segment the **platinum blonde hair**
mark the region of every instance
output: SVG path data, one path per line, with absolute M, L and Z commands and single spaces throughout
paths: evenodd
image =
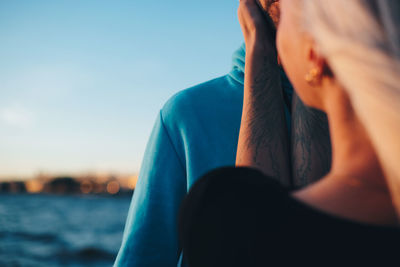
M 400 217 L 400 0 L 301 0 L 302 7 L 301 20 L 304 24 L 304 28 L 314 39 L 322 53 L 328 62 L 335 76 L 348 92 L 356 112 L 370 136 L 384 170 L 391 193 L 393 201 Z

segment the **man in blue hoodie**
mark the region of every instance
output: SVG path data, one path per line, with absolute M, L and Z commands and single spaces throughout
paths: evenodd
M 177 229 L 177 217 L 180 204 L 192 184 L 205 173 L 220 166 L 234 165 L 242 110 L 245 50 L 244 45 L 234 53 L 232 70 L 229 74 L 182 91 L 173 96 L 162 108 L 157 118 L 146 149 L 138 180 L 132 200 L 126 223 L 122 244 L 114 266 L 177 266 L 180 254 Z
M 139 175 L 139 179 L 134 192 L 126 223 L 121 247 L 115 262 L 114 266 L 154 267 L 169 266 L 183 266 L 181 260 L 181 252 L 178 241 L 177 218 L 181 202 L 190 188 L 202 175 L 215 168 L 235 165 L 236 152 L 242 111 L 245 56 L 245 48 L 243 44 L 233 55 L 232 71 L 226 75 L 182 91 L 172 97 L 161 110 L 158 116 L 148 143 Z M 294 187 L 300 187 L 320 177 L 329 170 L 330 165 L 329 136 L 327 132 L 325 116 L 304 106 L 296 96 L 292 97 L 292 87 L 282 71 L 282 84 L 285 107 L 285 113 L 288 131 L 292 128 L 292 179 Z M 316 157 L 313 153 L 316 147 L 325 149 L 325 158 Z M 291 116 L 292 106 L 295 113 Z M 318 142 L 325 144 L 319 147 Z M 318 140 L 316 145 L 313 139 Z

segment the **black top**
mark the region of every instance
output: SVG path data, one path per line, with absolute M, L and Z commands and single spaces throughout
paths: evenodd
M 365 266 L 400 266 L 400 229 L 359 223 L 333 216 L 316 210 L 290 196 L 289 191 L 257 170 L 246 168 L 223 168 L 211 172 L 200 179 L 192 188 L 182 204 L 179 221 L 179 233 L 184 255 L 184 260 L 189 267 L 204 266 L 285 266 L 297 264 L 301 266 Z

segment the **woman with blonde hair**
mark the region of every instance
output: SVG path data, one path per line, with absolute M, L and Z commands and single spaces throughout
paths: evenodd
M 400 230 L 398 226 L 400 215 L 400 107 L 400 33 L 400 3 L 396 0 L 280 0 L 281 13 L 276 42 L 279 58 L 297 93 L 304 103 L 327 113 L 332 141 L 332 167 L 330 172 L 319 181 L 299 191 L 290 192 L 274 181 L 267 164 L 262 173 L 252 168 L 255 149 L 247 140 L 253 133 L 255 121 L 247 119 L 260 110 L 256 96 L 276 90 L 276 72 L 266 73 L 262 71 L 265 66 L 278 68 L 277 54 L 268 20 L 260 7 L 265 0 L 241 0 L 238 13 L 246 44 L 245 94 L 238 148 L 237 168 L 227 168 L 216 170 L 204 176 L 192 188 L 181 208 L 180 225 L 180 235 L 185 259 L 190 267 L 201 266 L 285 266 L 289 263 L 316 265 L 322 266 L 334 264 L 357 266 L 361 264 L 372 264 L 376 266 L 399 266 L 398 249 L 395 244 L 400 241 Z

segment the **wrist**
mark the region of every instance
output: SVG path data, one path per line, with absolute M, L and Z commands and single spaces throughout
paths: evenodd
M 270 45 L 268 42 L 267 38 L 262 34 L 258 34 L 257 32 L 254 33 L 249 35 L 245 37 L 246 51 L 261 51 L 264 49 L 266 45 Z
M 272 52 L 266 52 L 266 48 L 258 46 L 257 47 L 253 47 L 248 50 L 246 46 L 246 56 L 245 60 L 246 64 L 246 68 L 245 73 L 252 75 L 259 72 L 266 72 L 273 76 L 277 75 L 280 76 L 280 67 L 277 58 L 276 53 Z
M 276 67 L 279 67 L 278 61 L 277 52 L 274 46 L 272 45 L 267 41 L 266 41 L 258 39 L 256 40 L 250 40 L 246 42 L 246 63 L 249 62 L 255 62 L 253 63 L 259 62 L 264 60 L 262 59 L 268 59 L 269 62 L 274 65 L 276 64 Z

